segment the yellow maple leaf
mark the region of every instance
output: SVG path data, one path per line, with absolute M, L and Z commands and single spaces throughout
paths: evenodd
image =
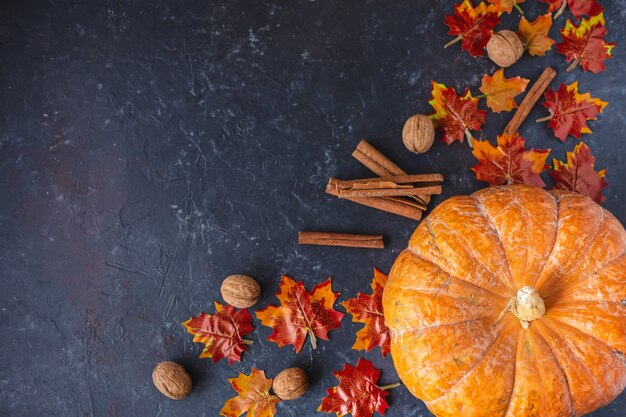
M 264 371 L 253 368 L 249 376 L 241 373 L 235 378 L 230 378 L 229 381 L 238 395 L 226 401 L 219 415 L 230 417 L 237 417 L 247 412 L 247 417 L 273 417 L 276 413 L 276 404 L 281 401 L 277 396 L 270 394 L 270 390 L 273 380 L 265 377 Z
M 522 16 L 519 23 L 518 31 L 518 35 L 530 55 L 539 56 L 544 56 L 552 47 L 552 45 L 556 42 L 548 36 L 548 33 L 553 24 L 551 12 L 543 15 L 538 16 L 534 21 L 530 22 L 524 17 Z
M 514 97 L 526 90 L 529 80 L 518 76 L 513 78 L 504 78 L 504 69 L 500 69 L 491 76 L 487 75 L 483 77 L 480 91 L 486 96 L 487 106 L 497 113 L 504 111 L 509 111 L 517 107 Z

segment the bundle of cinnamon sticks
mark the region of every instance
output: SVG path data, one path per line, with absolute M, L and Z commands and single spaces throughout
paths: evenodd
M 444 177 L 440 174 L 409 175 L 363 139 L 352 154 L 357 160 L 367 167 L 379 177 L 353 180 L 340 180 L 331 177 L 326 187 L 326 192 L 331 195 L 349 200 L 353 202 L 420 221 L 423 212 L 427 207 L 431 195 L 441 193 L 441 184 Z

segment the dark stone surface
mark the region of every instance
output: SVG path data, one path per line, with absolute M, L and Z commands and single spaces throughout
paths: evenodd
M 404 118 L 415 112 L 428 112 L 430 79 L 476 92 L 481 76 L 495 68 L 487 59 L 470 57 L 456 46 L 445 50 L 440 47 L 449 40 L 442 18 L 452 10 L 452 1 L 270 1 L 5 0 L 0 3 L 0 193 L 0 252 L 2 268 L 0 299 L 0 414 L 4 416 L 217 416 L 224 400 L 234 395 L 226 379 L 255 366 L 273 376 L 286 366 L 301 366 L 311 375 L 312 386 L 302 399 L 279 404 L 279 416 L 311 416 L 345 360 L 353 364 L 362 355 L 383 369 L 382 383 L 398 381 L 390 358 L 382 359 L 378 350 L 365 354 L 350 350 L 358 327 L 347 318 L 315 352 L 307 345 L 299 355 L 265 340 L 271 331 L 255 320 L 254 345 L 235 366 L 198 359 L 202 346 L 193 343 L 179 323 L 202 310 L 212 313 L 222 277 L 234 273 L 250 274 L 260 281 L 264 291 L 259 307 L 274 303 L 280 275 L 289 274 L 311 285 L 332 275 L 342 301 L 368 289 L 372 266 L 387 271 L 417 223 L 328 197 L 322 191 L 328 176 L 361 177 L 369 173 L 349 156 L 359 138 L 367 138 L 411 173 L 440 171 L 446 176 L 445 193 L 433 202 L 481 188 L 468 168 L 475 162 L 467 145 L 437 143 L 426 155 L 412 156 L 401 144 L 400 133 Z M 554 52 L 547 58 L 526 56 L 506 73 L 535 78 L 547 63 L 560 70 L 558 81 L 579 81 L 581 90 L 611 102 L 585 139 L 597 157 L 598 168 L 609 167 L 606 208 L 625 221 L 624 190 L 624 57 L 621 43 L 604 74 L 565 73 L 564 58 Z M 384 251 L 297 246 L 296 234 L 301 228 L 383 233 L 389 246 Z M 151 385 L 150 372 L 156 361 L 174 359 L 185 365 L 195 381 L 192 397 L 178 403 L 165 399 Z M 521 130 L 531 146 L 553 149 L 552 156 L 562 159 L 577 141 L 560 142 L 533 120 L 547 113 L 538 106 Z M 390 392 L 388 416 L 431 416 L 402 386 Z M 623 41 L 625 0 L 603 1 L 611 40 Z M 511 115 L 490 114 L 482 136 L 494 140 Z M 623 417 L 626 399 L 623 394 L 611 405 L 594 413 L 593 417 Z M 531 0 L 523 5 L 533 19 L 546 5 Z M 513 27 L 519 15 L 505 16 L 502 27 Z

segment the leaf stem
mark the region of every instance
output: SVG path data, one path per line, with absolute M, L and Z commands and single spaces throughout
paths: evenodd
M 555 13 L 553 19 L 556 20 L 564 11 L 567 5 L 567 1 L 565 0 L 563 0 L 563 2 L 561 6 Z
M 246 339 L 242 339 L 242 343 L 246 344 L 247 345 L 252 345 L 254 342 L 251 340 Z
M 458 35 L 458 36 L 449 42 L 444 45 L 444 48 L 449 48 L 447 47 L 451 46 L 460 41 L 464 38 L 463 37 L 462 35 Z
M 471 133 L 467 127 L 465 130 L 465 134 L 469 145 L 473 148 L 473 139 L 474 139 Z
M 566 71 L 569 72 L 570 72 L 575 69 L 578 65 L 581 59 L 577 58 L 573 60 L 571 64 L 567 67 Z
M 524 12 L 522 8 L 516 3 L 513 4 L 513 5 L 515 8 L 520 14 L 520 15 L 524 15 Z
M 473 98 L 479 99 L 488 97 L 487 96 L 487 94 L 481 94 L 476 96 Z
M 540 123 L 548 121 L 552 119 L 553 117 L 553 115 L 548 115 L 550 116 L 543 117 L 536 120 L 537 123 Z
M 317 349 L 317 339 L 313 331 L 311 330 L 308 331 L 310 338 L 311 344 L 313 348 L 313 349 Z
M 400 383 L 395 383 L 386 385 L 382 386 L 380 386 L 377 388 L 384 390 L 388 390 L 397 387 L 401 385 Z

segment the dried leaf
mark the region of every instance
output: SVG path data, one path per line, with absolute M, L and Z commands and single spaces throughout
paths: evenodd
M 552 12 L 556 11 L 555 18 L 559 16 L 563 11 L 566 5 L 567 5 L 576 19 L 579 19 L 582 15 L 595 16 L 604 11 L 604 8 L 599 4 L 597 0 L 541 0 L 549 4 L 549 11 Z
M 522 3 L 526 0 L 487 0 L 495 6 L 495 11 L 502 12 L 511 13 L 514 7 L 521 13 L 523 13 L 521 9 L 517 4 Z
M 273 380 L 265 377 L 264 371 L 253 368 L 249 376 L 242 373 L 236 378 L 230 378 L 229 381 L 238 395 L 226 401 L 219 415 L 230 417 L 238 417 L 247 411 L 247 417 L 273 417 L 276 413 L 276 404 L 281 401 L 277 396 L 270 394 L 270 390 Z
M 310 336 L 312 347 L 316 348 L 316 341 L 318 337 L 324 340 L 328 340 L 328 332 L 340 327 L 340 321 L 346 315 L 333 309 L 333 304 L 340 294 L 332 292 L 332 282 L 330 278 L 324 282 L 315 286 L 309 293 L 301 281 L 296 283 L 291 277 L 283 276 L 281 280 L 280 287 L 277 297 L 282 305 L 278 306 L 269 306 L 255 313 L 264 326 L 273 327 L 273 332 L 268 339 L 282 347 L 290 344 L 295 346 L 296 354 L 300 351 L 308 335 Z
M 504 134 L 497 137 L 498 146 L 494 147 L 487 140 L 474 142 L 473 155 L 480 161 L 472 169 L 476 174 L 477 179 L 488 183 L 492 186 L 523 183 L 540 187 L 546 187 L 540 175 L 548 167 L 545 162 L 550 150 L 525 149 L 525 140 L 516 134 L 510 135 Z
M 548 33 L 552 26 L 552 15 L 549 13 L 539 16 L 531 23 L 522 16 L 519 23 L 518 31 L 518 35 L 530 55 L 539 56 L 544 56 L 547 51 L 551 50 L 555 41 L 549 37 Z
M 385 324 L 383 312 L 382 297 L 384 287 L 388 277 L 375 267 L 373 279 L 371 283 L 372 293 L 371 295 L 360 293 L 354 298 L 352 298 L 342 303 L 347 312 L 351 314 L 353 322 L 365 323 L 365 327 L 361 329 L 357 332 L 357 340 L 351 349 L 371 351 L 375 346 L 380 346 L 383 357 L 389 353 L 390 349 L 390 339 L 389 330 Z
M 439 132 L 441 140 L 449 144 L 457 140 L 463 142 L 465 136 L 470 142 L 472 138 L 470 130 L 480 131 L 486 117 L 486 111 L 478 109 L 478 98 L 473 97 L 468 88 L 465 93 L 461 98 L 452 87 L 448 88 L 445 85 L 432 81 L 432 98 L 428 103 L 434 108 L 435 112 L 430 115 Z
M 193 317 L 182 323 L 189 333 L 194 335 L 193 341 L 197 343 L 204 343 L 205 347 L 199 358 L 211 358 L 213 362 L 217 362 L 223 358 L 227 358 L 230 365 L 237 361 L 241 361 L 241 354 L 247 350 L 247 346 L 253 342 L 242 338 L 253 330 L 252 322 L 252 318 L 247 309 L 237 311 L 230 305 L 224 307 L 220 304 L 215 302 L 216 314 L 212 315 L 205 313 L 200 313 L 197 317 Z
M 482 80 L 482 84 L 480 90 L 486 97 L 487 106 L 494 112 L 499 113 L 502 111 L 509 111 L 517 107 L 514 97 L 526 90 L 529 80 L 518 76 L 513 78 L 504 78 L 504 69 L 500 69 L 491 76 L 485 75 Z
M 569 20 L 566 23 L 565 28 L 561 30 L 562 42 L 557 45 L 557 51 L 566 56 L 566 61 L 571 63 L 567 71 L 573 70 L 579 63 L 584 71 L 590 71 L 594 73 L 598 73 L 606 69 L 603 61 L 612 57 L 611 51 L 615 45 L 614 43 L 606 43 L 604 40 L 607 30 L 604 25 L 605 21 L 602 13 L 587 19 L 583 19 L 578 27 Z
M 454 40 L 448 43 L 446 47 L 451 45 L 462 39 L 462 50 L 467 51 L 473 56 L 484 56 L 484 48 L 491 37 L 493 28 L 500 22 L 499 14 L 493 5 L 488 6 L 482 1 L 475 8 L 472 4 L 470 0 L 463 0 L 462 3 L 455 5 L 455 12 L 453 16 L 445 15 L 445 23 L 449 28 L 448 34 L 457 36 Z
M 596 120 L 596 116 L 601 113 L 608 103 L 596 98 L 592 98 L 589 93 L 581 94 L 578 91 L 578 82 L 574 82 L 568 86 L 562 83 L 557 91 L 549 89 L 545 92 L 544 96 L 545 100 L 542 104 L 550 110 L 550 116 L 537 120 L 540 121 L 545 121 L 549 120 L 548 126 L 553 129 L 554 135 L 562 141 L 565 141 L 568 135 L 572 135 L 577 138 L 580 138 L 582 133 L 592 133 L 586 122 L 589 120 Z
M 584 195 L 588 196 L 598 203 L 602 203 L 606 199 L 601 191 L 609 184 L 604 180 L 608 170 L 594 171 L 595 158 L 591 154 L 589 147 L 582 141 L 575 147 L 573 152 L 567 152 L 567 163 L 554 159 L 554 169 L 550 173 L 555 182 L 554 189 L 574 191 Z
M 339 380 L 339 385 L 327 390 L 328 395 L 323 400 L 317 411 L 324 411 L 327 413 L 335 413 L 340 417 L 350 414 L 354 417 L 371 417 L 375 411 L 383 415 L 389 406 L 385 398 L 388 394 L 387 390 L 400 384 L 393 384 L 388 386 L 380 387 L 376 385 L 378 379 L 380 375 L 380 370 L 375 369 L 372 363 L 364 359 L 360 358 L 356 367 L 354 367 L 346 363 L 343 370 L 336 371 L 332 374 Z

